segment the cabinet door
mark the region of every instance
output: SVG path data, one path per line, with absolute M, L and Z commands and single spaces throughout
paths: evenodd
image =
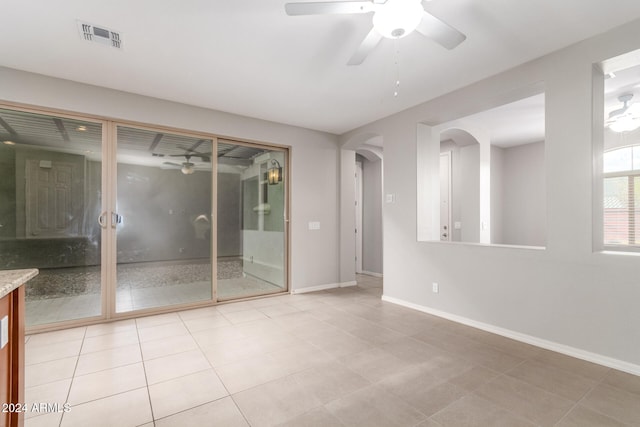
M 10 347 L 11 349 L 11 341 L 0 350 L 0 403 L 10 403 L 11 380 L 10 376 L 11 368 L 10 364 L 11 356 Z M 10 303 L 11 295 L 8 295 L 0 300 L 0 320 L 6 316 L 9 316 Z M 9 426 L 9 413 L 1 413 L 2 425 Z
M 8 333 L 8 341 L 0 350 L 0 404 L 13 404 L 24 403 L 24 289 L 23 285 L 0 300 L 0 320 L 7 316 L 8 328 L 2 331 Z M 1 408 L 6 412 L 1 412 L 2 426 L 19 427 L 23 425 L 25 415 L 20 411 L 15 411 L 15 405 L 7 408 Z

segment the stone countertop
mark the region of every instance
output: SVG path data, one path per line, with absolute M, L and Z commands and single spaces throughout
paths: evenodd
M 17 288 L 25 283 L 29 280 L 38 275 L 38 269 L 21 269 L 19 270 L 0 270 L 0 298 L 3 298 Z

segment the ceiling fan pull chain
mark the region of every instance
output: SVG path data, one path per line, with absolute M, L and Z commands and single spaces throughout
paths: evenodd
M 395 54 L 394 55 L 395 67 L 396 75 L 394 91 L 394 97 L 398 97 L 399 93 L 400 81 L 400 75 L 399 52 L 399 44 L 400 42 L 398 37 L 394 41 Z

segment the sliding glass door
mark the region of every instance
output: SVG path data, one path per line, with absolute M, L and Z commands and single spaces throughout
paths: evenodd
M 286 253 L 286 204 L 287 200 L 286 151 L 257 145 L 244 144 L 232 141 L 219 140 L 217 150 L 217 290 L 219 301 L 283 292 L 287 290 L 286 275 L 287 258 Z
M 117 126 L 116 206 L 113 219 L 116 231 L 116 256 L 117 262 L 116 313 L 182 304 L 208 301 L 212 299 L 211 227 L 212 191 L 212 140 L 160 131 Z
M 26 285 L 26 323 L 31 331 L 70 326 L 97 320 L 130 317 L 134 311 L 146 314 L 173 307 L 190 307 L 287 291 L 287 252 L 288 152 L 285 148 L 218 139 L 211 136 L 127 125 L 63 114 L 45 114 L 29 110 L 0 108 L 0 269 L 39 268 L 40 274 Z
M 106 220 L 103 207 L 102 169 L 103 123 L 67 117 L 4 109 L 0 109 L 0 269 L 39 268 L 41 273 L 26 285 L 26 323 L 28 327 L 100 316 L 103 311 L 101 260 L 103 240 L 101 224 Z

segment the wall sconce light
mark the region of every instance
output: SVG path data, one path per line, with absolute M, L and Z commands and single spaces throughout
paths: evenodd
M 274 159 L 270 159 L 271 167 L 267 171 L 267 179 L 269 185 L 273 185 L 277 184 L 282 181 L 282 168 L 278 161 Z

